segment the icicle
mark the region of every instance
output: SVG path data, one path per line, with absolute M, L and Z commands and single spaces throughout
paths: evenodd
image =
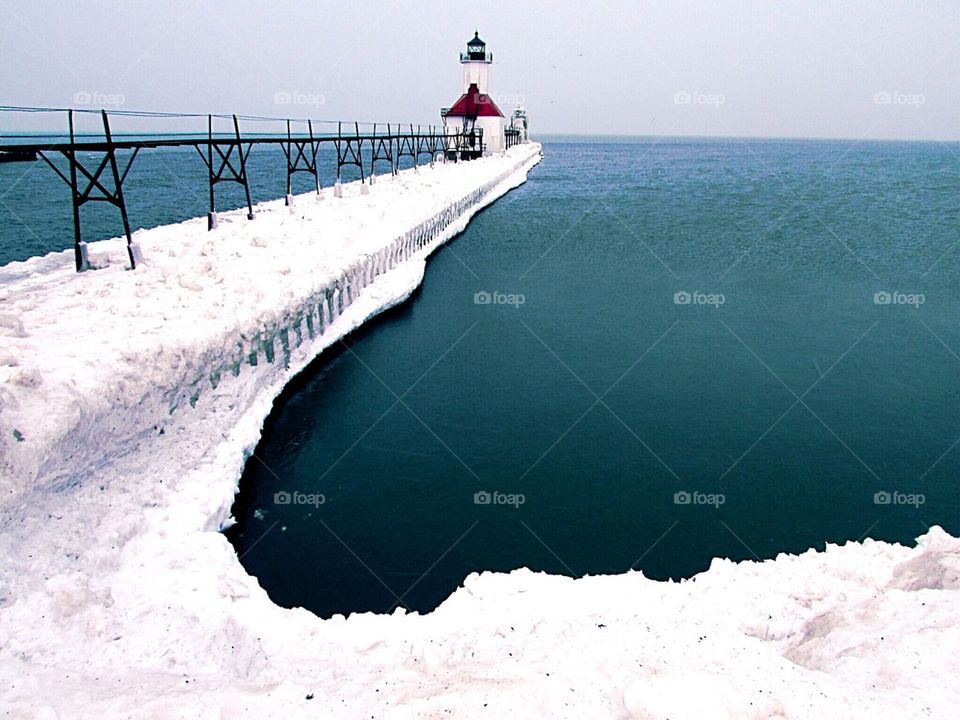
M 285 369 L 289 369 L 290 353 L 290 345 L 288 328 L 284 327 L 280 331 L 280 343 L 284 358 L 284 365 Z
M 240 369 L 244 361 L 245 352 L 242 340 L 237 340 L 237 348 L 230 366 L 231 374 L 235 377 L 239 376 Z
M 324 297 L 319 306 L 320 324 L 320 333 L 323 334 L 332 322 L 332 313 L 331 292 L 328 288 L 325 292 Z
M 294 317 L 294 321 L 292 325 L 295 337 L 295 347 L 299 348 L 301 345 L 303 340 L 302 331 L 302 326 L 303 320 L 302 311 Z
M 263 339 L 262 344 L 266 361 L 270 364 L 274 363 L 275 355 L 274 340 L 273 333 L 266 333 Z

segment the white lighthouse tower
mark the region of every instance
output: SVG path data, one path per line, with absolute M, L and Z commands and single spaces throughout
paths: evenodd
M 467 51 L 460 54 L 460 61 L 463 67 L 463 94 L 450 108 L 442 109 L 441 114 L 445 128 L 451 132 L 470 133 L 477 130 L 482 130 L 482 147 L 476 147 L 474 154 L 500 152 L 505 146 L 504 130 L 505 118 L 489 93 L 489 69 L 494 60 L 492 54 L 487 51 L 486 44 L 475 31 L 474 37 L 467 42 Z
M 486 44 L 478 35 L 476 30 L 474 38 L 467 43 L 467 53 L 460 53 L 460 61 L 463 66 L 463 86 L 465 90 L 469 88 L 471 84 L 476 84 L 480 93 L 488 93 L 489 68 L 493 61 L 492 53 L 487 53 Z

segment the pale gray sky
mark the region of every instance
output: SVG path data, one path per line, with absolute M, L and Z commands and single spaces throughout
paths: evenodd
M 658 2 L 611 0 L 535 2 L 508 0 L 468 3 L 434 1 L 328 2 L 173 0 L 158 2 L 0 0 L 0 104 L 69 106 L 84 103 L 140 109 L 437 123 L 439 106 L 452 104 L 461 90 L 458 54 L 477 27 L 495 56 L 490 89 L 505 111 L 517 100 L 525 101 L 535 132 L 748 136 L 960 139 L 960 4 L 953 0 L 914 2 L 867 1 L 673 0 Z

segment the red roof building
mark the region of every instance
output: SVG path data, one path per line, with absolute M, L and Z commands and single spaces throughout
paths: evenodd
M 446 113 L 446 117 L 462 117 L 473 119 L 480 117 L 505 117 L 489 94 L 480 93 L 477 83 L 472 83 L 467 90 Z

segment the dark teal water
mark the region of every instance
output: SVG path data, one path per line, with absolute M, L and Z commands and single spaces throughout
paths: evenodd
M 654 578 L 685 578 L 708 567 L 712 557 L 761 558 L 867 537 L 908 543 L 934 523 L 960 533 L 960 356 L 960 166 L 957 146 L 897 143 L 626 139 L 545 142 L 543 162 L 522 186 L 478 216 L 461 236 L 433 257 L 422 289 L 409 301 L 322 356 L 281 397 L 241 481 L 232 539 L 245 566 L 282 606 L 304 606 L 322 615 L 394 608 L 433 609 L 473 571 L 527 568 L 573 575 L 641 570 Z M 522 306 L 474 304 L 480 291 L 523 294 Z M 323 505 L 276 504 L 278 492 L 323 495 Z M 474 504 L 481 491 L 525 496 L 511 504 Z M 677 292 L 699 293 L 689 305 L 674 302 Z M 889 305 L 874 302 L 879 292 L 892 293 Z

